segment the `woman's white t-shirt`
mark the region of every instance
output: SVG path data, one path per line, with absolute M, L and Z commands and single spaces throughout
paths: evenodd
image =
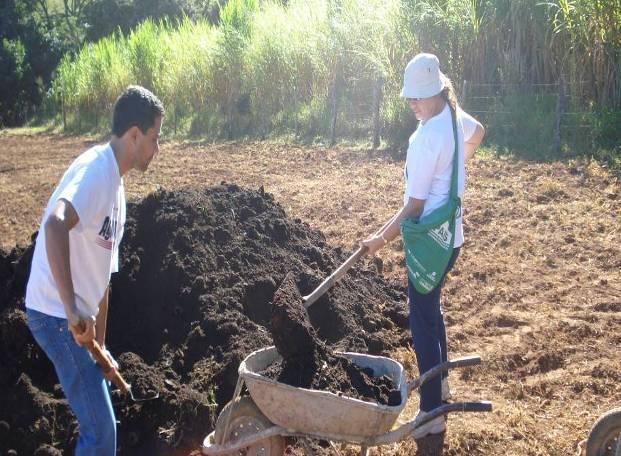
M 410 138 L 404 173 L 405 179 L 404 206 L 408 203 L 409 197 L 425 201 L 424 208 L 421 218 L 448 202 L 452 173 L 453 158 L 455 149 L 451 115 L 449 107 L 447 103 L 444 108 L 439 114 L 424 122 L 420 122 L 417 129 Z M 464 142 L 472 137 L 476 129 L 477 123 L 473 118 L 458 107 L 457 113 L 458 153 L 458 196 L 463 199 L 465 187 Z M 461 212 L 456 219 L 455 247 L 460 247 L 464 242 L 462 218 Z
M 96 316 L 99 304 L 109 283 L 111 273 L 118 271 L 119 244 L 123 234 L 126 213 L 123 183 L 114 153 L 110 145 L 106 144 L 93 147 L 79 156 L 69 167 L 49 200 L 38 232 L 26 294 L 26 307 L 60 318 L 66 318 L 65 310 L 49 265 L 46 248 L 45 223 L 58 200 L 63 199 L 71 203 L 79 218 L 78 224 L 69 232 L 70 266 L 78 310 L 81 316 Z

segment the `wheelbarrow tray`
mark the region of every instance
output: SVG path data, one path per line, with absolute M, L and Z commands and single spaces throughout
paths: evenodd
M 387 375 L 400 392 L 400 404 L 395 406 L 382 405 L 324 391 L 294 387 L 263 376 L 258 373 L 277 361 L 282 359 L 274 346 L 258 350 L 250 354 L 239 366 L 239 375 L 245 382 L 252 398 L 261 411 L 271 422 L 292 432 L 319 435 L 340 435 L 352 441 L 357 441 L 384 433 L 390 430 L 407 402 L 407 382 L 403 366 L 395 360 L 385 357 L 349 352 L 340 353 L 362 368 L 371 368 L 376 376 Z

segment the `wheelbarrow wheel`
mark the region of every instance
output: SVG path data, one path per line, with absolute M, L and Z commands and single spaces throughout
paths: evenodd
M 588 436 L 586 448 L 586 456 L 621 456 L 621 407 L 608 412 L 597 420 L 593 426 Z
M 229 402 L 218 416 L 216 423 L 214 437 L 215 442 L 220 443 L 234 443 L 240 439 L 257 433 L 274 426 L 269 420 L 259 409 L 250 397 L 246 396 L 234 402 Z M 255 443 L 241 451 L 230 453 L 236 455 L 259 456 L 282 456 L 285 449 L 285 441 L 284 437 L 278 435 L 260 441 Z M 228 428 L 225 435 L 225 427 L 228 420 Z

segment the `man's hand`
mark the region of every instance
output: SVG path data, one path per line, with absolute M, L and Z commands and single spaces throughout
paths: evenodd
M 74 323 L 76 318 L 74 314 L 68 317 L 68 326 L 73 336 L 76 343 L 80 346 L 89 343 L 95 339 L 95 317 L 87 317 L 79 319 Z

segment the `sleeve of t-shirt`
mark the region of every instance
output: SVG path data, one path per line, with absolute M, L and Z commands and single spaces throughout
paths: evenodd
M 411 144 L 407 160 L 407 179 L 406 192 L 409 197 L 422 200 L 426 200 L 428 198 L 433 178 L 436 170 L 439 153 L 438 147 L 434 147 L 434 140 L 428 135 L 424 135 Z
M 95 220 L 97 216 L 101 211 L 101 196 L 106 185 L 103 177 L 97 168 L 83 165 L 75 170 L 58 195 L 57 200 L 64 199 L 71 203 L 78 215 L 80 221 Z
M 464 141 L 468 141 L 474 134 L 476 130 L 478 123 L 471 115 L 460 109 L 460 116 L 462 121 L 464 136 Z

